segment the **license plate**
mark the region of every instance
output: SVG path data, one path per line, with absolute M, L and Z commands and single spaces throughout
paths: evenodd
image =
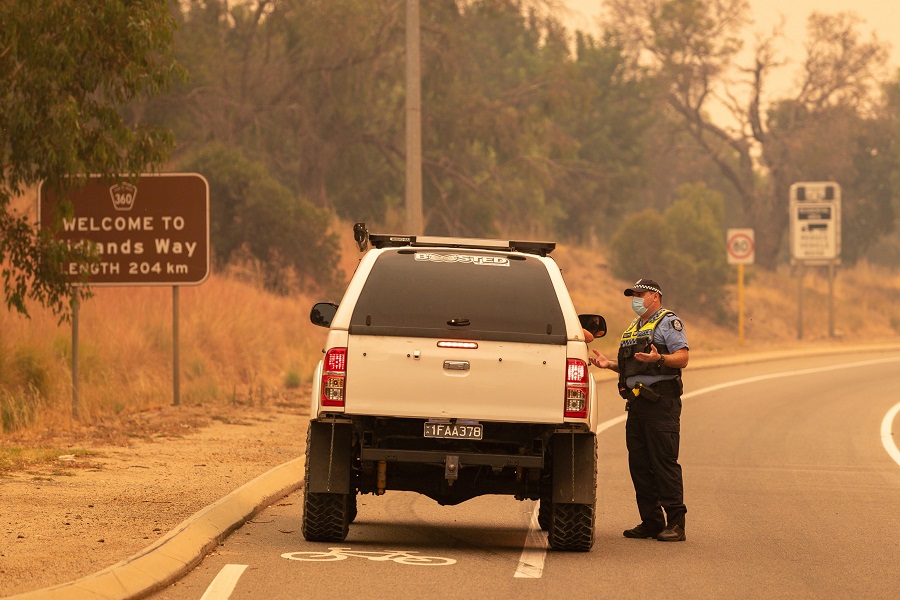
M 466 439 L 481 440 L 483 433 L 483 426 L 480 424 L 472 424 L 433 422 L 426 422 L 424 425 L 424 437 L 429 438 Z

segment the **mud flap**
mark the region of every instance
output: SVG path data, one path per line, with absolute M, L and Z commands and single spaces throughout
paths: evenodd
M 316 493 L 350 494 L 352 454 L 352 425 L 325 422 L 311 421 L 309 425 L 309 443 L 307 461 L 309 468 L 305 485 L 307 491 Z
M 572 433 L 555 433 L 551 439 L 552 449 L 552 500 L 554 504 L 593 504 L 595 500 L 596 488 L 595 477 L 596 469 L 595 438 L 594 434 Z

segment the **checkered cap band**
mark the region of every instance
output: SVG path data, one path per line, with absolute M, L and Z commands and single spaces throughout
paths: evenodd
M 651 285 L 641 284 L 636 284 L 630 289 L 637 290 L 642 290 L 654 292 L 661 293 L 661 290 L 657 287 Z
M 647 291 L 662 294 L 660 285 L 655 281 L 648 279 L 639 279 L 637 282 L 624 291 L 625 296 L 632 296 L 634 291 Z

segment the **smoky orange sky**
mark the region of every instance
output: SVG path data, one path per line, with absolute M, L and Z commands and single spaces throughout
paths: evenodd
M 865 21 L 860 30 L 867 32 L 874 31 L 879 39 L 892 45 L 891 63 L 895 68 L 900 61 L 900 9 L 896 0 L 750 0 L 751 16 L 755 23 L 747 29 L 747 41 L 752 43 L 754 30 L 769 31 L 783 16 L 785 20 L 785 39 L 782 48 L 787 57 L 796 59 L 802 55 L 804 41 L 806 37 L 806 20 L 813 11 L 825 13 L 854 12 Z M 596 18 L 603 11 L 604 0 L 563 0 L 571 12 L 566 21 L 572 27 L 592 31 L 597 31 Z
M 828 14 L 852 12 L 864 21 L 858 26 L 864 40 L 868 39 L 873 31 L 879 40 L 887 44 L 891 52 L 888 67 L 892 71 L 900 66 L 900 5 L 897 0 L 749 0 L 753 23 L 745 27 L 745 50 L 738 58 L 741 64 L 748 64 L 752 56 L 750 52 L 757 32 L 767 34 L 783 20 L 783 36 L 777 47 L 782 58 L 787 60 L 787 64 L 773 72 L 769 81 L 768 88 L 770 98 L 790 96 L 797 73 L 797 68 L 804 55 L 804 44 L 806 40 L 806 26 L 809 15 L 815 11 Z M 597 20 L 604 10 L 604 0 L 562 0 L 570 11 L 562 17 L 568 27 L 595 33 L 599 31 Z

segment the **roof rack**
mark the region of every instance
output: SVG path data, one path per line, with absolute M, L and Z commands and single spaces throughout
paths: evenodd
M 528 241 L 508 241 L 491 239 L 471 238 L 462 238 L 431 236 L 424 236 L 369 233 L 368 238 L 374 248 L 399 247 L 442 247 L 512 251 L 547 256 L 556 246 L 556 242 Z

